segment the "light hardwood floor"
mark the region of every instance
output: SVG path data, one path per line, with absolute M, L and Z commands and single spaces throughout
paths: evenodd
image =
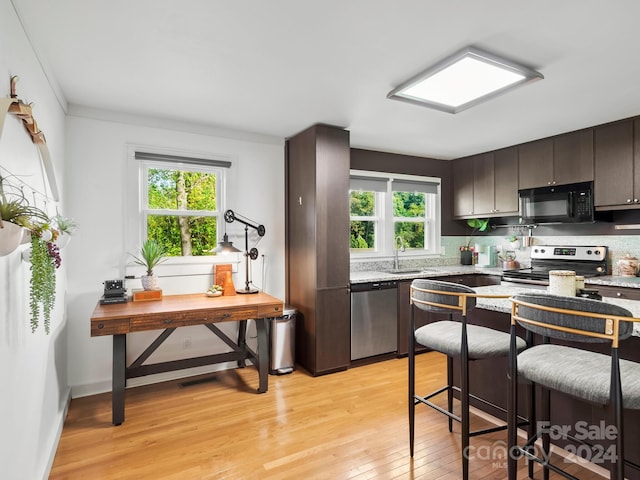
M 417 409 L 415 454 L 413 460 L 409 455 L 407 407 L 407 361 L 404 357 L 315 378 L 300 370 L 281 376 L 270 376 L 268 393 L 255 394 L 258 373 L 251 367 L 208 375 L 203 382 L 182 386 L 187 379 L 128 389 L 126 393 L 126 421 L 116 428 L 111 423 L 111 394 L 74 399 L 71 403 L 50 477 L 55 480 L 162 479 L 401 479 L 457 480 L 461 476 L 459 425 L 454 425 L 454 433 L 448 433 L 446 416 L 422 405 Z M 445 377 L 445 357 L 435 352 L 417 356 L 418 390 L 426 394 L 442 384 Z M 506 479 L 506 469 L 499 459 L 472 458 L 470 479 Z M 479 451 L 497 451 L 505 444 L 506 432 L 471 438 L 471 445 Z M 569 470 L 583 480 L 598 480 L 603 478 L 577 465 L 571 465 Z M 473 418 L 472 429 L 486 423 L 482 418 Z M 527 478 L 523 469 L 518 478 Z M 534 478 L 542 478 L 541 471 Z

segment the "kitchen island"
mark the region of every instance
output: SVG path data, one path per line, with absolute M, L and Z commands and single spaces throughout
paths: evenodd
M 417 272 L 395 273 L 371 271 L 351 272 L 351 283 L 394 280 L 398 282 L 398 357 L 406 354 L 409 307 L 409 291 L 412 280 L 416 278 L 426 278 L 454 281 L 472 286 L 477 293 L 496 295 L 513 295 L 535 291 L 530 288 L 507 285 L 499 285 L 502 269 L 454 265 L 439 267 L 429 267 Z M 499 358 L 470 363 L 470 385 L 471 393 L 501 408 L 506 408 L 508 387 L 507 370 L 507 358 Z M 578 421 L 597 426 L 603 421 L 609 423 L 608 410 L 602 406 L 588 404 L 556 392 L 551 392 L 551 424 L 569 427 L 574 431 Z M 601 276 L 586 279 L 587 287 L 598 290 L 603 296 L 602 301 L 618 305 L 630 311 L 634 317 L 640 317 L 640 277 Z M 469 323 L 481 325 L 508 332 L 510 324 L 511 302 L 509 298 L 478 298 L 476 306 L 468 315 Z M 640 410 L 625 410 L 625 455 L 627 460 L 640 465 Z M 640 325 L 636 324 L 633 337 L 620 343 L 619 353 L 621 358 L 640 363 Z M 499 409 L 471 399 L 471 405 L 505 422 L 507 416 Z M 417 326 L 437 319 L 418 311 L 415 319 Z M 554 440 L 553 444 L 575 451 L 578 446 L 562 440 Z M 640 480 L 640 471 L 627 467 L 626 477 L 633 480 Z M 454 360 L 454 383 L 459 384 L 459 364 Z M 610 440 L 596 442 L 608 448 Z M 608 347 L 599 346 L 600 351 L 607 353 Z M 527 393 L 524 387 L 520 395 Z M 540 291 L 546 291 L 545 287 L 541 287 Z M 606 464 L 600 466 L 607 468 Z
M 508 363 L 506 358 L 470 362 L 470 385 L 471 393 L 502 408 L 506 408 L 508 387 L 507 371 Z M 611 423 L 608 409 L 600 405 L 592 405 L 557 392 L 551 392 L 551 425 L 558 425 L 575 432 L 578 425 L 600 426 L 602 422 Z M 486 326 L 507 332 L 510 324 L 511 299 L 478 298 L 476 308 L 469 312 L 468 319 L 469 323 Z M 640 410 L 624 410 L 625 433 L 625 459 L 639 465 L 640 459 Z M 640 362 L 640 331 L 636 323 L 633 337 L 620 342 L 619 351 L 620 358 Z M 531 293 L 537 290 L 509 286 L 493 285 L 473 288 L 477 293 L 515 295 L 519 293 Z M 604 302 L 615 304 L 628 310 L 636 317 L 640 317 L 640 301 L 603 297 Z M 502 420 L 506 420 L 504 413 L 497 409 L 472 400 L 471 404 Z M 560 439 L 551 442 L 575 452 L 579 445 Z M 626 467 L 626 478 L 636 480 L 640 479 L 640 471 Z M 586 347 L 607 354 L 610 350 L 609 345 L 591 344 Z M 602 445 L 606 451 L 612 441 L 607 439 L 597 439 L 591 443 Z M 454 360 L 455 383 L 460 364 Z M 525 399 L 526 390 L 521 386 L 520 396 Z M 599 458 L 596 452 L 589 458 Z M 537 418 L 541 419 L 541 412 L 537 411 Z M 578 346 L 585 349 L 586 343 Z M 605 463 L 600 467 L 609 468 Z M 537 405 L 541 405 L 538 396 Z M 588 457 L 592 454 L 584 452 Z M 526 413 L 521 409 L 520 414 Z

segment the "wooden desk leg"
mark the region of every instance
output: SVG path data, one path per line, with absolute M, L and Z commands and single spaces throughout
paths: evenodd
M 268 336 L 265 322 L 268 320 L 262 318 L 255 320 L 257 333 L 258 349 L 258 361 L 259 383 L 258 393 L 265 393 L 268 389 L 268 374 L 269 352 Z
M 243 357 L 237 362 L 239 368 L 244 368 L 246 365 L 245 358 L 246 360 L 246 340 L 247 320 L 240 320 L 238 328 L 238 339 L 237 346 L 241 349 L 243 353 Z
M 125 417 L 124 413 L 125 401 L 126 371 L 126 334 L 115 334 L 113 338 L 112 383 L 112 421 L 113 425 L 119 425 L 123 423 Z

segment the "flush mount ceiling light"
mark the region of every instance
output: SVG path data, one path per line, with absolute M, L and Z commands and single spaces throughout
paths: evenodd
M 386 97 L 393 99 L 428 107 L 451 113 L 457 113 L 523 84 L 535 80 L 545 78 L 539 72 L 472 47 L 467 47 L 410 79 L 390 92 Z

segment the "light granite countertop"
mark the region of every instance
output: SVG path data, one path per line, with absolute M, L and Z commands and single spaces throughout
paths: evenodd
M 354 284 L 370 282 L 411 280 L 417 278 L 434 278 L 453 275 L 480 274 L 501 276 L 503 271 L 499 268 L 456 265 L 444 266 L 426 267 L 421 272 L 417 269 L 401 273 L 394 273 L 375 271 L 367 271 L 351 272 L 351 283 Z M 629 288 L 640 288 L 640 277 L 604 276 L 584 279 L 587 285 L 599 285 Z M 511 310 L 511 302 L 509 298 L 478 298 L 476 304 L 478 308 L 510 314 Z M 514 286 L 491 285 L 489 286 L 477 287 L 473 289 L 479 293 L 491 295 L 507 295 L 512 296 L 519 293 L 532 292 L 531 288 L 523 288 Z M 640 301 L 616 298 L 603 297 L 602 301 L 618 305 L 630 311 L 634 317 L 640 318 Z M 640 336 L 640 323 L 636 323 L 633 335 Z M 539 291 L 545 291 L 544 287 Z
M 511 286 L 493 285 L 473 288 L 478 294 L 491 295 L 507 295 L 512 296 L 520 293 L 545 292 L 545 290 L 534 290 L 530 288 L 522 288 Z M 484 298 L 478 297 L 476 301 L 476 308 L 480 308 L 493 311 L 510 314 L 512 304 L 510 298 Z M 628 310 L 635 318 L 640 318 L 640 301 L 606 297 L 601 300 L 606 303 L 617 305 Z M 640 336 L 640 323 L 636 322 L 634 326 L 634 336 Z
M 350 274 L 350 282 L 353 284 L 382 281 L 390 281 L 411 280 L 417 278 L 435 278 L 443 276 L 474 274 L 481 274 L 498 276 L 502 276 L 503 272 L 502 268 L 492 267 L 481 267 L 470 265 L 451 265 L 447 266 L 430 266 L 423 269 L 418 268 L 414 269 L 408 269 L 402 273 L 391 273 L 387 271 L 352 271 Z M 590 277 L 585 279 L 585 285 L 599 285 L 626 288 L 640 288 L 640 277 L 606 276 Z
M 350 282 L 353 284 L 370 282 L 400 280 L 411 280 L 417 278 L 434 278 L 444 276 L 456 275 L 479 274 L 493 275 L 502 276 L 503 269 L 491 267 L 479 267 L 471 265 L 453 265 L 451 266 L 442 266 L 424 267 L 424 269 L 407 269 L 402 273 L 392 273 L 384 271 L 352 271 L 350 274 Z

